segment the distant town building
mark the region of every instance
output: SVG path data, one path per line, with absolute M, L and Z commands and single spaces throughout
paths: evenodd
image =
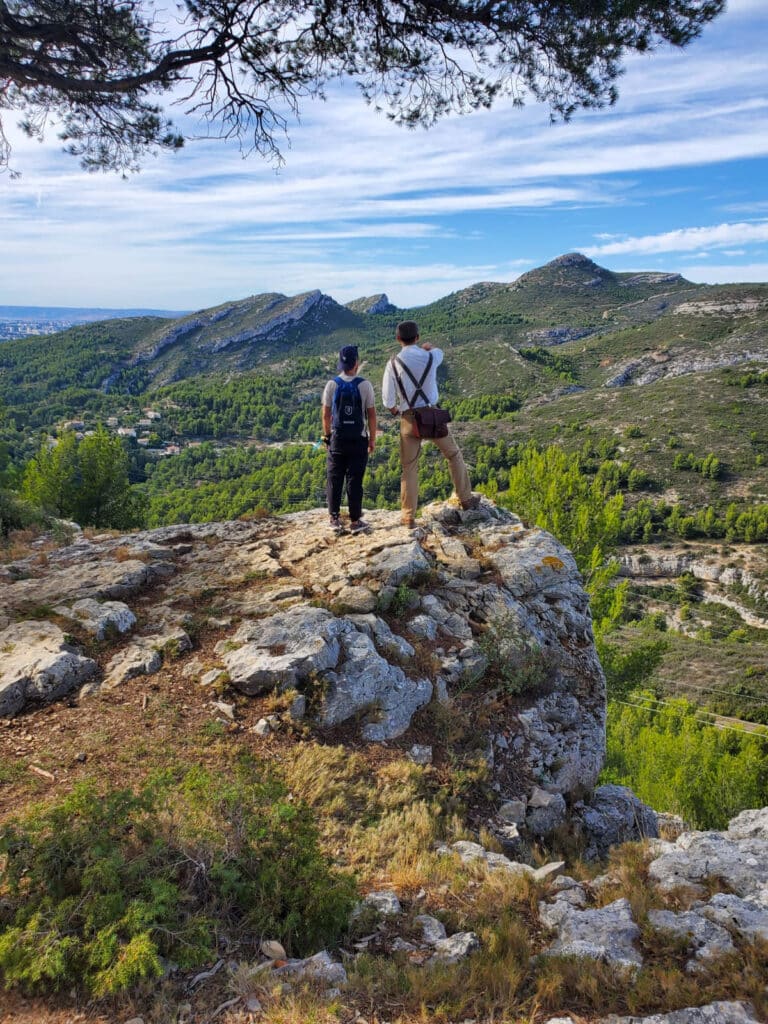
M 136 430 L 133 428 L 122 427 L 117 430 L 118 437 L 119 436 L 132 438 L 136 438 L 137 434 Z

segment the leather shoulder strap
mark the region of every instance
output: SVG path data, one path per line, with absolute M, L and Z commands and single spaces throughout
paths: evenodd
M 432 353 L 428 352 L 428 360 L 425 369 L 419 381 L 406 363 L 398 356 L 394 356 L 391 362 L 396 379 L 401 392 L 409 408 L 413 409 L 416 401 L 420 396 L 426 406 L 430 404 L 429 400 L 423 389 L 424 384 L 428 376 L 432 365 L 433 359 Z M 408 397 L 394 363 L 398 363 L 405 372 L 414 386 L 414 394 L 410 400 Z

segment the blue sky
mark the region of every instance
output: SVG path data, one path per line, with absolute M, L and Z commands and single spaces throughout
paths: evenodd
M 508 281 L 562 253 L 578 249 L 612 270 L 668 270 L 700 282 L 768 281 L 768 0 L 730 0 L 728 11 L 685 51 L 666 50 L 629 60 L 616 107 L 577 115 L 570 123 L 551 125 L 545 107 L 498 104 L 493 110 L 449 119 L 427 131 L 398 129 L 363 103 L 351 83 L 303 107 L 301 122 L 291 127 L 285 166 L 278 170 L 256 157 L 242 159 L 236 146 L 217 141 L 190 143 L 179 153 L 152 159 L 132 178 L 82 172 L 74 160 L 60 153 L 54 135 L 42 145 L 9 130 L 21 179 L 0 176 L 0 305 L 44 305 L 199 309 L 260 292 L 300 293 L 317 287 L 342 302 L 383 291 L 399 306 L 422 304 L 480 280 Z

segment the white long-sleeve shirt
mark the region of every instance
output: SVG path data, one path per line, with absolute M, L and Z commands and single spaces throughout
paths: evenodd
M 401 347 L 398 358 L 407 365 L 417 380 L 421 379 L 431 354 L 432 366 L 422 388 L 428 399 L 426 404 L 421 396 L 415 401 L 415 407 L 437 404 L 439 398 L 436 374 L 437 368 L 443 360 L 443 350 L 433 347 L 429 352 L 415 344 Z M 397 408 L 402 412 L 410 408 L 408 402 L 404 400 L 396 381 L 390 362 L 388 360 L 384 373 L 382 388 L 382 403 L 388 409 Z M 404 370 L 398 367 L 398 372 L 408 398 L 412 400 L 416 388 Z

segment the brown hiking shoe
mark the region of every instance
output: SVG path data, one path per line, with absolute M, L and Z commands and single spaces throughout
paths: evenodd
M 470 499 L 466 503 L 462 503 L 462 510 L 473 510 L 479 508 L 481 503 L 481 496 L 473 493 Z

